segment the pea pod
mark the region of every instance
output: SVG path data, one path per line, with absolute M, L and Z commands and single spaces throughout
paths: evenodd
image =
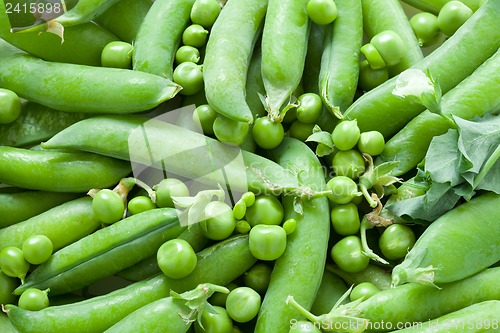
M 336 327 L 342 327 L 344 332 L 350 333 L 367 331 L 372 332 L 390 331 L 412 323 L 425 322 L 464 308 L 470 305 L 491 300 L 498 300 L 500 296 L 500 268 L 488 268 L 473 276 L 451 283 L 443 284 L 441 289 L 434 288 L 414 283 L 404 285 L 380 291 L 363 302 L 355 301 L 331 310 L 328 314 L 317 316 L 312 315 L 299 306 L 292 298 L 288 299 L 290 305 L 296 306 L 309 320 L 319 323 L 326 323 L 324 331 L 334 331 Z
M 291 106 L 287 104 L 294 90 L 299 86 L 302 77 L 307 51 L 307 46 L 310 23 L 306 10 L 308 0 L 270 0 L 265 20 L 262 38 L 262 75 L 266 93 L 266 108 L 272 121 L 282 121 L 284 111 Z M 284 105 L 285 109 L 281 110 Z
M 496 218 L 500 215 L 500 195 L 489 192 L 474 198 L 467 202 L 456 207 L 433 222 L 421 235 L 402 263 L 394 267 L 392 274 L 392 285 L 398 285 L 408 282 L 413 282 L 432 285 L 456 281 L 477 273 L 500 260 L 500 245 L 497 238 L 500 228 Z
M 429 12 L 438 15 L 440 10 L 446 3 L 451 0 L 403 0 L 403 2 L 423 11 Z M 476 11 L 484 0 L 459 0 L 465 4 L 474 11 Z
M 444 42 L 440 47 L 416 64 L 411 68 L 429 72 L 439 83 L 444 95 L 468 76 L 496 52 L 500 46 L 500 30 L 496 28 L 500 14 L 500 1 L 486 1 L 455 34 Z M 392 92 L 396 86 L 397 76 L 366 93 L 352 104 L 344 114 L 345 119 L 356 119 L 358 125 L 362 131 L 377 130 L 387 138 L 393 135 L 406 125 L 413 118 L 425 110 L 424 106 L 393 95 Z
M 0 146 L 0 182 L 19 187 L 29 189 L 62 192 L 86 192 L 94 188 L 106 188 L 114 185 L 131 172 L 130 163 L 95 154 L 82 152 L 65 152 L 59 151 L 37 150 Z
M 101 14 L 94 19 L 101 26 L 110 31 L 120 38 L 120 40 L 131 43 L 135 41 L 138 31 L 152 4 L 150 0 L 121 0 L 114 4 Z
M 335 1 L 338 11 L 338 17 L 327 29 L 321 63 L 321 69 L 319 75 L 319 83 L 320 95 L 331 113 L 335 114 L 338 118 L 342 118 L 342 113 L 352 104 L 357 88 L 359 72 L 360 50 L 363 38 L 363 17 L 361 5 L 363 1 L 359 0 L 355 1 L 339 0 Z
M 51 295 L 57 295 L 83 288 L 100 279 L 114 274 L 154 254 L 165 241 L 175 238 L 185 229 L 178 223 L 176 211 L 170 208 L 162 208 L 147 211 L 131 216 L 99 230 L 56 252 L 45 262 L 28 275 L 24 283 L 13 292 L 18 295 L 29 288 L 36 288 L 42 290 L 49 288 Z
M 266 12 L 268 1 L 263 0 L 240 1 L 236 0 L 230 2 L 224 7 L 212 28 L 207 45 L 203 68 L 206 97 L 210 105 L 219 113 L 234 120 L 252 123 L 254 116 L 246 101 L 246 81 L 249 65 L 256 41 L 260 35 L 261 28 Z M 231 85 L 231 89 L 226 88 Z
M 191 274 L 182 279 L 171 279 L 160 273 L 149 279 L 132 284 L 124 288 L 80 302 L 59 306 L 51 306 L 39 311 L 27 311 L 11 304 L 5 307 L 10 320 L 19 331 L 26 332 L 38 333 L 51 332 L 58 333 L 83 331 L 89 333 L 99 333 L 104 331 L 133 311 L 158 299 L 169 296 L 172 289 L 178 293 L 192 289 L 201 283 L 211 283 L 219 285 L 226 285 L 247 271 L 257 260 L 250 253 L 248 243 L 248 235 L 241 235 L 219 242 L 198 253 L 198 265 Z
M 319 25 L 311 21 L 311 25 L 307 47 L 308 47 L 302 81 L 302 85 L 305 92 L 309 92 L 319 94 L 319 74 L 321 66 L 321 61 L 324 45 L 326 26 L 324 25 Z
M 440 317 L 430 321 L 399 330 L 393 331 L 399 333 L 429 333 L 433 332 L 446 333 L 460 333 L 465 332 L 469 333 L 480 332 L 487 330 L 496 331 L 500 326 L 498 316 L 500 312 L 500 301 L 496 300 L 490 300 L 470 305 L 464 308 Z
M 18 330 L 16 329 L 15 328 L 9 320 L 6 314 L 0 313 L 0 330 L 4 333 L 18 333 Z
M 105 333 L 122 332 L 141 332 L 148 333 L 154 331 L 166 331 L 180 333 L 184 333 L 189 330 L 196 316 L 203 311 L 207 303 L 207 299 L 216 292 L 229 293 L 228 289 L 224 287 L 205 283 L 199 285 L 194 289 L 179 295 L 173 295 L 169 297 L 163 298 L 146 305 L 135 311 L 105 331 Z M 194 302 L 196 305 L 194 310 L 192 306 Z
M 391 275 L 389 271 L 381 267 L 374 264 L 369 264 L 367 268 L 359 272 L 353 273 L 344 271 L 334 264 L 328 264 L 327 269 L 342 278 L 349 285 L 357 284 L 365 282 L 369 282 L 375 285 L 379 290 L 389 289 L 391 286 Z
M 310 204 L 304 205 L 302 215 L 297 214 L 294 210 L 294 196 L 285 196 L 283 200 L 285 215 L 284 220 L 295 218 L 297 222 L 296 230 L 288 236 L 286 249 L 283 255 L 276 260 L 268 288 L 262 302 L 255 329 L 255 333 L 266 332 L 288 332 L 291 320 L 297 317 L 297 312 L 292 308 L 287 306 L 285 302 L 288 295 L 293 294 L 309 309 L 313 304 L 324 273 L 328 244 L 330 223 L 329 216 L 328 199 L 325 197 L 312 200 Z M 323 190 L 325 186 L 325 180 L 321 166 L 317 158 L 307 145 L 295 139 L 286 138 L 272 153 L 281 166 L 297 169 L 304 177 L 301 181 L 311 186 L 316 190 Z
M 315 299 L 313 304 L 311 308 L 311 312 L 315 314 L 320 314 L 328 312 L 341 298 L 347 291 L 348 289 L 345 282 L 338 276 L 326 269 L 323 275 L 322 280 Z
M 262 78 L 261 71 L 261 65 L 262 55 L 260 47 L 254 50 L 252 57 L 250 61 L 247 75 L 246 86 L 246 102 L 248 106 L 252 112 L 255 118 L 265 116 L 266 112 L 259 95 L 265 96 L 265 90 Z
M 140 71 L 150 73 L 170 79 L 172 79 L 175 54 L 181 40 L 182 34 L 185 29 L 189 24 L 190 12 L 195 0 L 158 0 L 153 3 L 137 33 L 133 53 L 133 69 Z
M 26 54 L 8 44 L 0 39 L 0 86 L 16 92 L 19 96 L 28 100 L 42 104 L 57 110 L 72 112 L 116 113 L 128 113 L 148 110 L 174 97 L 180 89 L 178 85 L 169 80 L 151 74 L 124 69 L 97 67 L 63 63 L 47 62 Z
M 48 139 L 57 133 L 70 125 L 88 117 L 88 114 L 73 112 L 64 112 L 55 110 L 39 104 L 27 101 L 23 101 L 22 106 L 22 113 L 13 123 L 0 125 L 0 145 L 18 147 L 22 147 L 32 145 L 39 144 L 43 141 Z
M 28 32 L 16 33 L 10 32 L 10 23 L 6 11 L 4 1 L 0 1 L 0 38 L 26 52 L 47 61 L 62 62 L 93 66 L 100 66 L 101 62 L 101 53 L 105 45 L 110 42 L 118 40 L 118 37 L 107 30 L 93 23 L 86 23 L 66 28 L 64 33 L 65 41 L 61 44 L 61 38 L 51 33 Z
M 209 184 L 225 184 L 226 180 L 219 173 L 211 172 L 219 170 L 223 165 L 227 174 L 236 176 L 230 177 L 232 189 L 245 192 L 249 190 L 259 193 L 281 192 L 299 187 L 296 176 L 264 157 L 219 142 L 213 139 L 167 122 L 156 119 L 151 120 L 133 115 L 121 116 L 104 116 L 91 118 L 77 123 L 64 130 L 42 145 L 46 148 L 70 148 L 94 152 L 157 167 L 161 160 L 165 170 L 181 176 L 199 180 Z M 200 158 L 206 158 L 206 162 L 201 163 Z M 243 163 L 228 163 L 232 161 L 240 161 Z M 195 159 L 200 163 L 191 163 Z
M 161 271 L 158 265 L 156 253 L 155 254 L 119 272 L 117 275 L 130 281 L 138 281 L 146 279 L 160 272 Z M 191 226 L 180 234 L 177 238 L 185 240 L 190 244 L 195 252 L 203 250 L 208 243 L 209 239 L 203 235 L 200 225 L 198 223 Z
M 443 96 L 440 105 L 443 115 L 454 115 L 467 120 L 498 110 L 500 106 L 500 95 L 496 92 L 500 91 L 500 51 L 498 51 L 486 61 L 468 77 Z M 382 153 L 376 163 L 394 160 L 400 161 L 392 174 L 398 176 L 404 174 L 417 166 L 424 158 L 433 137 L 444 134 L 452 127 L 451 123 L 441 116 L 426 110 L 413 119 L 387 142 Z
M 23 191 L 13 193 L 0 193 L 0 215 L 2 218 L 0 221 L 0 228 L 4 228 L 14 224 L 19 223 L 44 212 L 59 205 L 74 199 L 80 196 L 79 194 L 58 192 L 36 191 Z
M 84 197 L 63 203 L 35 216 L 11 226 L 0 229 L 0 243 L 2 247 L 11 246 L 21 247 L 24 241 L 30 236 L 40 234 L 47 236 L 52 242 L 55 251 L 64 247 L 95 231 L 99 227 L 100 222 L 94 215 L 92 208 L 92 201 L 90 197 Z

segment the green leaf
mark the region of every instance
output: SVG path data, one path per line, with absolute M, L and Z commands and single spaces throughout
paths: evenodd
M 331 133 L 325 131 L 321 131 L 319 132 L 315 132 L 309 136 L 306 140 L 306 142 L 315 142 L 320 143 L 330 148 L 334 148 L 333 140 L 332 138 Z
M 429 174 L 433 181 L 444 183 L 449 182 L 453 186 L 459 184 L 463 181 L 462 177 L 457 172 L 457 166 L 461 155 L 457 143 L 459 136 L 458 131 L 451 129 L 446 134 L 433 138 L 427 152 L 425 159 L 425 172 Z

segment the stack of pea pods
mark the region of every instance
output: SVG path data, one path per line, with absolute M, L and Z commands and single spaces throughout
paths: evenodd
M 173 332 L 257 332 L 500 332 L 500 197 L 497 181 L 438 210 L 425 221 L 388 208 L 424 197 L 429 190 L 419 180 L 434 139 L 456 130 L 455 116 L 466 122 L 483 117 L 497 124 L 500 101 L 500 0 L 146 0 L 0 1 L 0 279 L 0 332 Z M 500 139 L 493 127 L 488 168 L 497 173 Z

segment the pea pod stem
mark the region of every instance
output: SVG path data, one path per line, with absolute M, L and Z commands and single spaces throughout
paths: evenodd
M 367 242 L 366 233 L 367 229 L 370 229 L 374 227 L 372 223 L 364 216 L 361 222 L 360 231 L 361 241 L 363 254 L 373 260 L 382 263 L 380 264 L 388 265 L 389 263 L 384 259 L 379 256 L 371 250 Z

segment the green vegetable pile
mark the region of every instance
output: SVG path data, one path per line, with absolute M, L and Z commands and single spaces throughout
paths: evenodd
M 0 333 L 114 332 L 276 333 L 319 332 L 500 332 L 500 28 L 500 0 L 148 0 L 0 1 Z

